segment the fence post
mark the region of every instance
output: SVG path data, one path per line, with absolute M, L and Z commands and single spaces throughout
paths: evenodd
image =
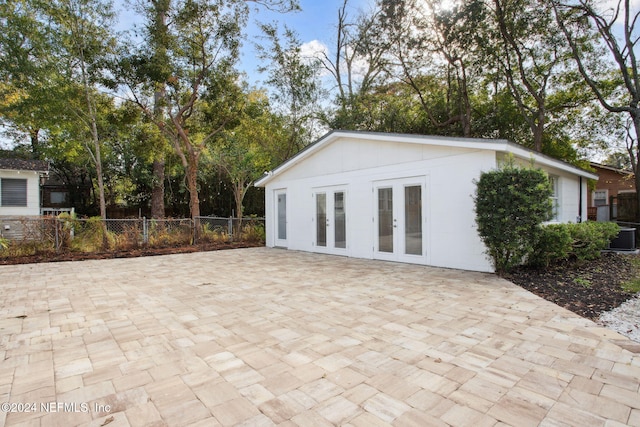
M 234 240 L 233 231 L 233 218 L 231 215 L 228 219 L 228 233 L 230 241 L 232 241 Z
M 55 239 L 55 243 L 56 253 L 59 253 L 60 247 L 61 246 L 59 242 L 59 228 L 61 224 L 60 221 L 60 219 L 56 218 L 54 219 Z
M 144 217 L 142 218 L 143 224 L 143 242 L 145 245 L 148 244 L 148 225 L 146 217 Z

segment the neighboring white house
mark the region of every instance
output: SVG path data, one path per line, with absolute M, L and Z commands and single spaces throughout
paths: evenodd
M 48 174 L 48 162 L 36 160 L 6 159 L 0 158 L 0 217 L 12 217 L 39 216 L 41 212 L 40 179 Z
M 502 160 L 511 153 L 518 162 L 534 165 L 548 172 L 554 188 L 555 222 L 575 222 L 587 217 L 587 179 L 598 179 L 596 175 L 568 164 L 528 150 L 508 141 L 346 131 L 332 131 L 257 181 L 256 186 L 266 188 L 266 246 L 371 259 L 377 259 L 488 272 L 493 270 L 477 232 L 474 209 L 475 182 L 482 172 L 496 169 Z

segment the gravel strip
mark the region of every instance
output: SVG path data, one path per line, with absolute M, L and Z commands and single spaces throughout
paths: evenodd
M 604 326 L 614 330 L 636 342 L 640 343 L 640 293 L 633 298 L 628 300 L 616 308 L 607 312 L 603 312 L 599 318 L 599 323 Z

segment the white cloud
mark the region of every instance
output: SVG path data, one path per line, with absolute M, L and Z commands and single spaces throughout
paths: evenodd
M 324 55 L 329 55 L 329 48 L 322 42 L 318 40 L 313 40 L 303 44 L 300 47 L 301 56 L 304 58 L 309 58 L 320 59 L 324 60 Z

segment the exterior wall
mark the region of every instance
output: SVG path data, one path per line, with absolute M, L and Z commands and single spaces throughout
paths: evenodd
M 337 143 L 333 143 L 273 179 L 266 187 L 267 246 L 275 247 L 275 191 L 287 189 L 287 249 L 307 251 L 319 251 L 313 246 L 315 229 L 314 224 L 315 206 L 313 200 L 314 189 L 335 186 L 346 189 L 347 213 L 347 246 L 344 255 L 362 258 L 374 258 L 375 230 L 373 224 L 375 202 L 373 189 L 376 182 L 402 178 L 423 177 L 425 183 L 423 237 L 426 241 L 426 254 L 418 262 L 429 265 L 480 271 L 493 271 L 484 251 L 485 249 L 477 233 L 472 195 L 475 189 L 474 179 L 478 178 L 481 171 L 493 169 L 497 163 L 494 151 L 362 140 L 343 138 Z
M 12 217 L 21 216 L 36 216 L 40 215 L 40 203 L 39 180 L 39 173 L 36 171 L 22 171 L 0 170 L 0 178 L 27 179 L 27 207 L 3 207 L 0 199 L 0 216 Z
M 583 177 L 581 186 L 579 177 L 560 171 L 550 168 L 543 168 L 552 176 L 558 177 L 558 199 L 559 203 L 558 212 L 558 217 L 555 222 L 567 223 L 571 222 L 575 223 L 587 220 L 587 208 L 588 202 L 587 179 Z
M 588 204 L 589 195 L 588 190 L 588 179 L 584 178 L 580 181 L 580 177 L 562 170 L 548 166 L 534 163 L 532 167 L 539 167 L 548 173 L 550 177 L 555 177 L 557 180 L 558 214 L 557 218 L 549 222 L 566 223 L 574 223 L 587 220 Z M 517 159 L 515 162 L 523 167 L 531 167 L 531 159 Z M 497 164 L 502 163 L 507 156 L 502 153 L 497 153 Z
M 294 158 L 288 168 L 279 172 L 269 179 L 265 185 L 267 246 L 284 246 L 288 249 L 315 252 L 326 252 L 360 258 L 394 259 L 376 250 L 377 238 L 377 185 L 384 187 L 396 182 L 399 191 L 406 182 L 412 187 L 416 181 L 424 184 L 422 231 L 425 254 L 411 258 L 403 255 L 394 260 L 444 267 L 490 272 L 492 267 L 477 232 L 473 197 L 476 182 L 482 172 L 494 169 L 506 157 L 494 147 L 452 146 L 445 145 L 439 140 L 430 145 L 427 137 L 418 143 L 386 141 L 380 138 L 352 138 L 347 135 L 328 143 L 320 149 L 301 159 Z M 581 179 L 570 167 L 548 158 L 539 157 L 539 166 L 557 181 L 558 213 L 555 222 L 575 222 L 587 219 L 588 193 L 586 176 Z M 326 192 L 329 196 L 334 191 L 346 192 L 347 248 L 341 249 L 315 246 L 316 216 L 315 192 Z M 286 191 L 287 211 L 287 240 L 276 240 L 276 197 Z M 530 153 L 520 150 L 518 162 L 528 166 L 531 162 Z M 394 213 L 394 220 L 404 221 Z
M 632 174 L 626 174 L 617 172 L 607 168 L 603 168 L 592 165 L 596 170 L 599 177 L 594 190 L 607 190 L 607 206 L 609 203 L 609 196 L 616 196 L 621 192 L 635 192 L 634 178 Z M 595 205 L 593 199 L 593 192 L 591 192 L 589 196 L 588 207 L 594 207 Z

